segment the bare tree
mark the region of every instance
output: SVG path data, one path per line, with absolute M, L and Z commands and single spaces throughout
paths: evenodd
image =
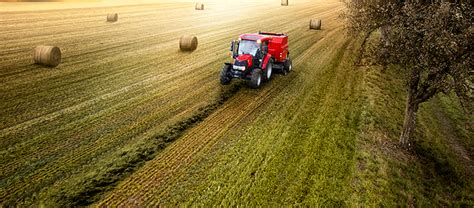
M 411 0 L 375 0 L 369 1 L 355 0 L 346 3 L 348 9 L 343 16 L 347 21 L 347 28 L 349 33 L 354 35 L 362 33 L 369 34 L 379 29 L 381 30 L 381 39 L 370 55 L 379 64 L 394 64 L 402 68 L 407 88 L 407 97 L 404 123 L 400 138 L 400 144 L 408 148 L 413 143 L 413 133 L 416 126 L 416 115 L 420 104 L 428 100 L 438 93 L 454 91 L 459 98 L 465 111 L 472 116 L 474 87 L 473 80 L 473 45 L 474 35 L 473 19 L 474 15 L 471 1 Z

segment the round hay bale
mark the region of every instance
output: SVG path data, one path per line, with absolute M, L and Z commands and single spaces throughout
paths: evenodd
M 289 2 L 288 4 L 288 0 L 281 0 L 281 6 L 288 6 Z
M 195 5 L 195 9 L 198 10 L 204 10 L 204 4 L 202 3 L 196 3 Z
M 321 30 L 321 27 L 322 23 L 320 19 L 316 20 L 310 20 L 310 21 L 309 25 L 310 29 L 319 30 Z
M 114 22 L 118 21 L 118 14 L 116 13 L 111 13 L 113 14 L 108 14 L 107 17 L 107 22 Z
M 198 44 L 198 40 L 196 36 L 182 36 L 180 39 L 179 46 L 180 44 L 180 49 L 183 51 L 193 51 L 197 49 Z
M 60 64 L 61 60 L 61 51 L 58 47 L 54 46 L 37 46 L 34 51 L 34 61 L 36 64 L 47 65 L 45 66 L 55 67 Z

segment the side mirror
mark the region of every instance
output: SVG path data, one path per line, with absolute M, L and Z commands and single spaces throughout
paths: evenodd
M 238 52 L 239 45 L 239 41 L 237 40 L 233 40 L 231 43 L 230 51 L 232 52 L 233 57 L 235 57 L 235 56 Z

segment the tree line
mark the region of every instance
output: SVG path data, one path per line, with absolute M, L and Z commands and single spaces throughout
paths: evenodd
M 474 89 L 473 52 L 474 39 L 473 12 L 472 0 L 354 0 L 346 2 L 347 9 L 343 15 L 347 23 L 347 31 L 354 36 L 364 34 L 365 40 L 376 31 L 380 31 L 380 40 L 367 53 L 376 63 L 386 66 L 390 64 L 395 65 L 403 71 L 407 92 L 405 115 L 402 131 L 400 135 L 399 143 L 406 148 L 410 148 L 414 143 L 413 135 L 416 125 L 416 118 L 420 104 L 427 101 L 437 94 L 455 92 L 464 110 L 472 118 L 474 98 L 473 93 Z

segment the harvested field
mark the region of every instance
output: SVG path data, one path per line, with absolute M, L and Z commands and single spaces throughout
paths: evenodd
M 274 0 L 250 1 L 205 2 L 205 10 L 195 11 L 195 2 L 147 4 L 81 6 L 38 10 L 0 9 L 0 98 L 0 206 L 125 206 L 145 206 L 187 204 L 220 205 L 286 205 L 323 204 L 342 205 L 352 197 L 351 181 L 355 165 L 354 156 L 359 126 L 363 75 L 361 71 L 351 71 L 352 56 L 358 40 L 345 38 L 339 14 L 345 8 L 339 0 L 294 1 L 287 7 Z M 257 31 L 288 32 L 294 71 L 286 76 L 276 75 L 260 89 L 251 89 L 242 81 L 235 81 L 229 86 L 219 85 L 219 74 L 224 62 L 229 61 L 228 51 L 230 42 L 240 34 Z M 34 64 L 30 52 L 37 45 L 54 45 L 61 49 L 61 64 L 53 69 Z M 176 42 L 187 33 L 199 38 L 199 47 L 191 53 L 182 53 Z M 318 32 L 308 29 L 308 19 L 324 19 L 324 28 Z M 120 20 L 112 24 L 106 23 L 104 14 L 119 13 Z
M 343 6 L 336 0 L 310 7 L 311 3 L 303 2 L 298 6 L 283 9 L 278 3 L 268 8 L 268 2 L 251 3 L 242 1 L 238 3 L 248 15 L 232 10 L 232 5 L 209 4 L 204 12 L 189 12 L 190 3 L 178 3 L 56 10 L 37 12 L 20 11 L 0 14 L 2 30 L 0 36 L 4 44 L 0 54 L 1 117 L 0 132 L 2 152 L 1 166 L 2 192 L 0 197 L 4 203 L 9 204 L 19 198 L 33 200 L 39 195 L 45 194 L 78 176 L 83 176 L 94 170 L 99 161 L 107 161 L 124 149 L 135 146 L 165 131 L 167 127 L 193 115 L 201 109 L 216 102 L 227 89 L 219 85 L 218 75 L 224 61 L 228 60 L 227 53 L 229 43 L 241 33 L 259 31 L 289 32 L 295 56 L 305 51 L 309 44 L 316 43 L 322 36 L 307 31 L 305 19 L 311 18 L 315 13 L 332 19 L 333 25 L 337 22 L 336 17 Z M 31 46 L 49 44 L 59 46 L 63 51 L 62 64 L 54 69 L 45 69 L 31 63 Z M 175 41 L 183 34 L 194 34 L 199 37 L 200 49 L 191 54 L 180 53 Z M 111 11 L 121 14 L 121 20 L 115 24 L 104 24 L 103 14 Z M 287 10 L 286 14 L 258 20 L 267 15 L 253 13 L 265 7 L 269 13 Z M 249 107 L 254 108 L 267 100 L 266 95 L 257 100 L 248 96 Z M 264 91 L 276 92 L 271 88 L 291 76 L 274 79 Z M 243 97 L 250 92 L 246 87 L 238 97 Z M 242 21 L 254 23 L 250 24 L 237 24 Z M 214 130 L 225 131 L 226 127 Z M 68 18 L 61 18 L 68 12 Z M 151 15 L 155 18 L 142 18 Z

